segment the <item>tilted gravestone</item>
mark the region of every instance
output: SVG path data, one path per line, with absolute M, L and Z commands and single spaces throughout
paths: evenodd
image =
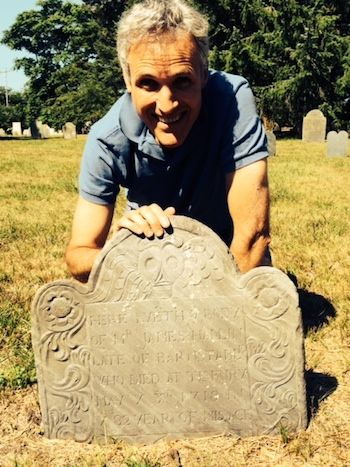
M 72 123 L 71 122 L 67 122 L 62 128 L 64 139 L 70 140 L 71 139 L 75 139 L 77 136 L 76 130 L 76 126 Z
M 303 142 L 324 142 L 326 137 L 326 119 L 321 111 L 317 109 L 313 109 L 303 118 L 302 137 Z
M 327 156 L 331 157 L 336 156 L 343 156 L 341 157 L 347 156 L 348 152 L 348 133 L 343 130 L 338 133 L 335 131 L 330 131 L 327 135 Z
M 286 275 L 273 267 L 260 267 L 242 275 L 237 270 L 233 259 L 226 246 L 209 228 L 189 218 L 174 216 L 173 230 L 160 239 L 141 238 L 125 230 L 118 233 L 103 249 L 97 260 L 86 286 L 70 279 L 57 281 L 40 288 L 33 302 L 32 334 L 44 431 L 49 438 L 65 438 L 85 442 L 121 439 L 133 442 L 152 442 L 163 437 L 195 437 L 234 432 L 241 436 L 278 433 L 283 429 L 296 430 L 305 428 L 307 422 L 304 379 L 303 337 L 296 289 Z

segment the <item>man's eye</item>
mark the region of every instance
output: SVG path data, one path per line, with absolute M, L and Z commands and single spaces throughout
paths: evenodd
M 158 86 L 158 84 L 156 81 L 149 78 L 145 78 L 143 79 L 142 79 L 137 82 L 137 86 L 148 91 L 153 91 L 157 90 Z
M 176 79 L 174 83 L 175 87 L 180 90 L 184 90 L 188 88 L 192 85 L 192 81 L 190 78 L 186 77 L 180 77 Z

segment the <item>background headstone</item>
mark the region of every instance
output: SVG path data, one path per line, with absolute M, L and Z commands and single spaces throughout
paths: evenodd
M 62 128 L 64 139 L 75 139 L 77 136 L 76 130 L 76 126 L 72 123 L 71 122 L 67 122 Z
M 22 136 L 22 133 L 21 122 L 12 122 L 12 136 Z
M 240 436 L 280 433 L 281 429 L 292 431 L 305 428 L 307 421 L 304 380 L 303 336 L 296 289 L 286 275 L 273 267 L 260 267 L 242 275 L 238 273 L 235 263 L 226 246 L 209 228 L 188 218 L 177 216 L 172 219 L 173 229 L 160 238 L 151 240 L 137 236 L 126 230 L 120 232 L 108 243 L 100 254 L 86 285 L 70 280 L 57 281 L 40 288 L 33 302 L 32 333 L 44 430 L 48 438 L 68 438 L 84 442 L 96 440 L 119 439 L 135 442 L 152 442 L 163 437 L 193 437 L 235 432 Z
M 326 119 L 321 111 L 316 109 L 309 111 L 303 120 L 302 135 L 302 140 L 305 142 L 324 142 L 326 137 Z
M 28 129 L 24 129 L 23 132 L 23 136 L 27 137 L 31 137 L 31 131 L 29 127 Z
M 272 156 L 276 155 L 276 138 L 275 134 L 271 131 L 266 131 L 267 140 L 268 144 L 267 147 L 269 155 Z
M 341 131 L 338 133 L 335 131 L 330 131 L 327 135 L 327 156 L 331 157 L 334 156 L 343 156 L 341 157 L 347 156 L 348 152 L 348 133 L 345 131 Z
M 6 136 L 6 133 L 4 129 L 2 128 L 0 128 L 0 136 Z
M 42 129 L 43 123 L 39 120 L 35 120 L 30 123 L 30 129 L 32 137 L 32 138 L 37 139 L 41 139 L 42 137 Z
M 43 124 L 40 126 L 40 130 L 42 138 L 46 138 L 44 139 L 50 138 L 50 132 L 51 128 L 47 124 Z

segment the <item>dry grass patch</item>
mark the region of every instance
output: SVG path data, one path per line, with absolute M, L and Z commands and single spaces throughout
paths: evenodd
M 350 466 L 350 242 L 350 158 L 325 158 L 325 145 L 304 143 L 297 141 L 277 141 L 277 156 L 270 159 L 270 179 L 272 195 L 272 247 L 275 265 L 290 275 L 298 288 L 304 321 L 308 390 L 312 419 L 307 431 L 296 434 L 285 432 L 275 437 L 258 437 L 242 439 L 235 436 L 222 436 L 198 439 L 170 441 L 162 440 L 152 445 L 131 445 L 121 442 L 109 446 L 81 445 L 73 442 L 48 440 L 42 436 L 30 336 L 30 305 L 36 290 L 42 284 L 68 275 L 62 258 L 68 237 L 77 194 L 77 177 L 84 136 L 75 141 L 52 140 L 42 141 L 0 141 L 0 328 L 0 427 L 0 466 L 107 466 L 144 467 L 301 466 Z

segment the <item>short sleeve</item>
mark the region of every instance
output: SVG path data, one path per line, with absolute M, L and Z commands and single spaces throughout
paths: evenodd
M 230 172 L 241 168 L 268 156 L 267 145 L 267 141 L 265 131 L 256 109 L 255 99 L 247 80 L 242 78 L 235 91 L 231 107 L 230 107 L 226 121 L 223 150 L 222 157 L 224 172 Z
M 101 139 L 97 137 L 96 133 L 92 127 L 88 137 L 84 150 L 81 164 L 79 180 L 79 193 L 84 199 L 93 203 L 103 205 L 114 204 L 119 191 L 119 184 L 116 175 L 113 162 L 113 153 L 112 148 Z

